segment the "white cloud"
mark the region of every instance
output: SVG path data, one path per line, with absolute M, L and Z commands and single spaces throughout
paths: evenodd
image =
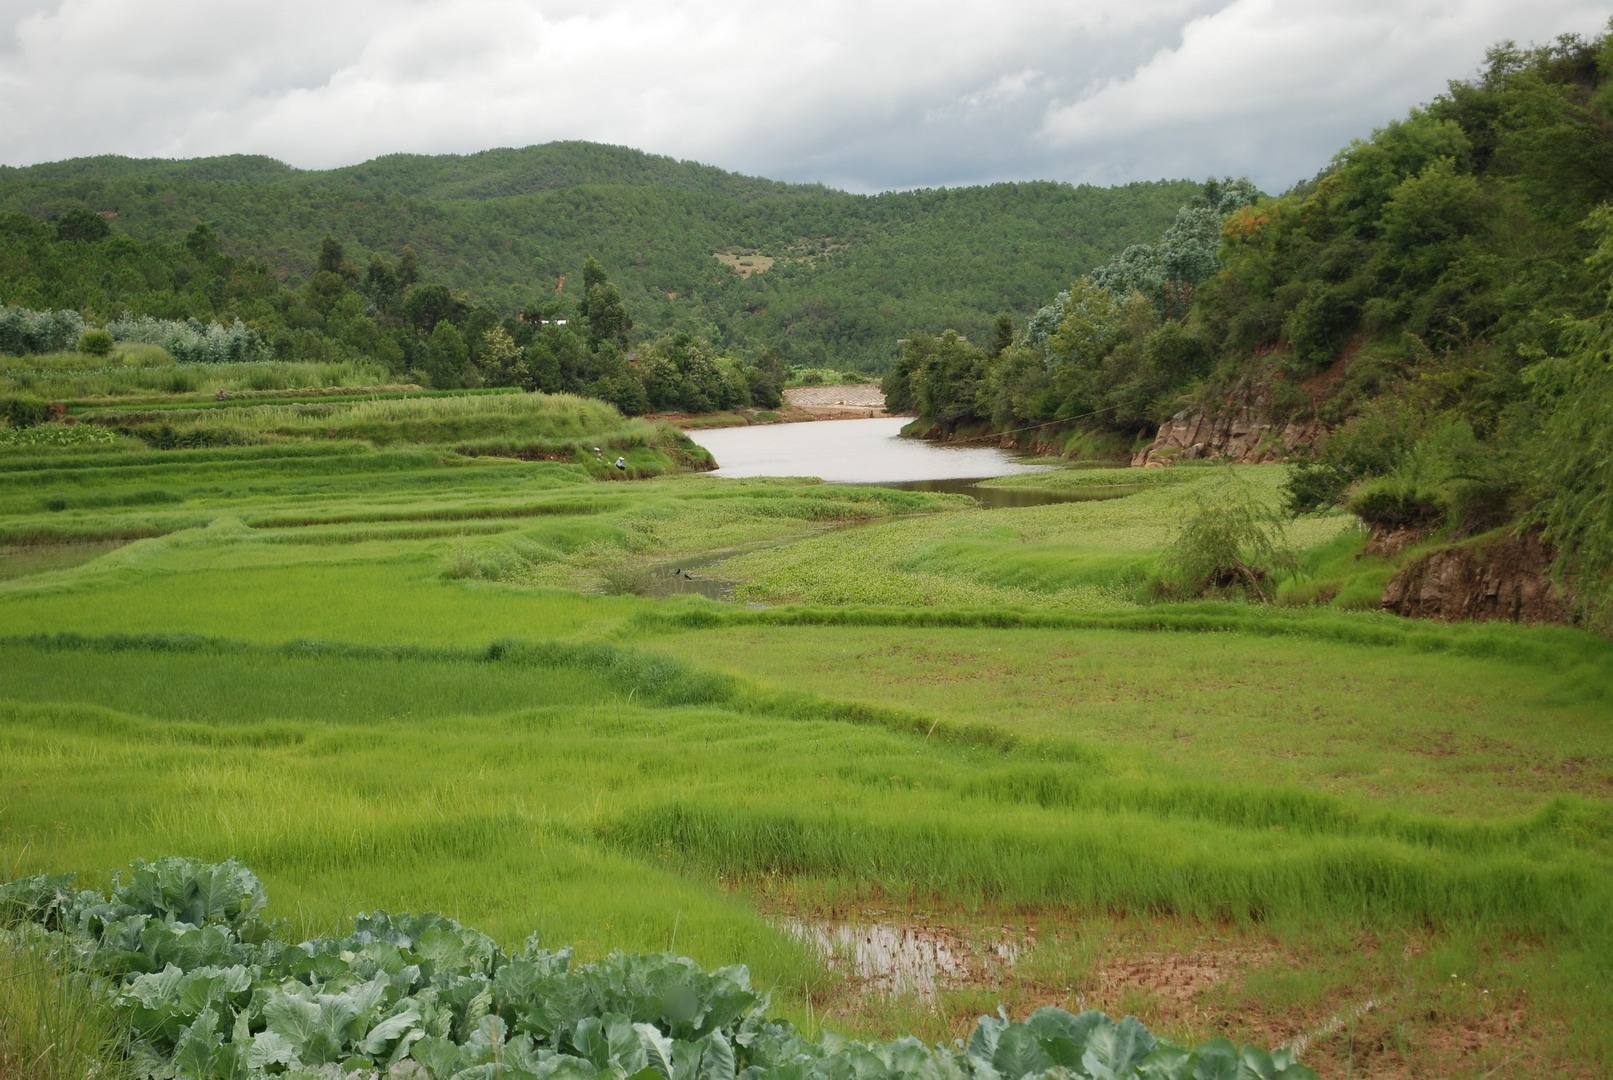
M 1339 148 L 1441 92 L 1449 80 L 1477 71 L 1486 48 L 1502 39 L 1541 40 L 1568 31 L 1594 33 L 1607 24 L 1607 8 L 1578 0 L 1538 0 L 1526 8 L 1508 0 L 1357 0 L 1349 4 L 1311 0 L 1235 0 L 1222 9 L 1187 21 L 1179 40 L 1130 72 L 1104 80 L 1073 99 L 1050 105 L 1040 134 L 1063 150 L 1101 157 L 1116 175 L 1249 172 L 1268 187 L 1282 187 L 1315 171 Z
M 1103 181 L 1247 171 L 1271 187 L 1310 173 L 1343 141 L 1384 122 L 1474 66 L 1491 40 L 1599 28 L 1588 3 L 1539 0 L 1524 12 L 1504 0 L 1334 4 L 1256 0 L 1139 0 L 1121 5 L 1045 0 L 851 0 L 737 4 L 724 0 L 276 0 L 0 0 L 0 161 L 15 164 L 105 152 L 165 156 L 263 152 L 309 168 L 351 163 L 383 153 L 464 151 L 572 137 L 615 142 L 789 179 L 819 179 L 861 189 L 1026 177 Z

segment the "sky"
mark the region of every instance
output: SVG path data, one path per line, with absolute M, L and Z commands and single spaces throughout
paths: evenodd
M 753 174 L 864 191 L 1026 179 L 1112 184 L 1145 179 L 1245 174 L 1271 192 L 1317 173 L 1335 151 L 1476 71 L 1488 46 L 1503 39 L 1540 43 L 1564 32 L 1594 34 L 1607 27 L 1613 4 L 1566 0 L 924 0 L 0 0 L 0 164 L 20 165 L 104 152 L 156 158 L 256 152 L 308 169 L 350 164 L 390 152 L 464 152 L 574 138 L 621 144 Z

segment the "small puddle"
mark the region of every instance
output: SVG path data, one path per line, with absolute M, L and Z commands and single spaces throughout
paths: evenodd
M 813 947 L 832 970 L 858 981 L 866 991 L 887 996 L 911 995 L 932 1001 L 940 990 L 984 982 L 996 984 L 1034 941 L 1027 935 L 1002 937 L 994 940 L 973 939 L 954 928 L 923 924 L 859 923 L 786 917 L 774 921 L 781 930 Z
M 731 558 L 731 553 L 714 558 L 692 559 L 674 567 L 658 566 L 648 571 L 645 576 L 634 582 L 631 591 L 637 595 L 650 597 L 699 596 L 718 601 L 730 601 L 738 582 L 704 575 L 701 571 L 704 567 Z

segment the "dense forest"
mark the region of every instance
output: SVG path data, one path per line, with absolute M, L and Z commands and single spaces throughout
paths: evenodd
M 603 266 L 591 258 L 582 263 L 576 307 L 552 302 L 507 314 L 436 282 L 422 280 L 414 251 L 406 246 L 396 259 L 373 254 L 361 272 L 340 242 L 327 237 L 299 283 L 285 284 L 261 262 L 223 254 L 212 228 L 198 224 L 180 243 L 142 242 L 115 232 L 104 216 L 76 207 L 49 223 L 20 214 L 0 214 L 0 295 L 15 302 L 0 307 L 0 353 L 22 354 L 72 350 L 106 357 L 118 340 L 157 345 L 184 363 L 223 363 L 258 360 L 378 361 L 395 376 L 439 388 L 513 385 L 528 390 L 576 392 L 611 401 L 631 416 L 654 409 L 700 411 L 780 404 L 786 368 L 776 352 L 764 349 L 749 357 L 722 354 L 708 341 L 680 331 L 640 340 L 628 351 L 633 321 Z
M 641 335 L 688 332 L 727 352 L 776 348 L 786 363 L 884 370 L 903 332 L 919 326 L 983 335 L 1000 311 L 1028 313 L 1061 284 L 1166 225 L 1193 185 L 1160 181 L 1106 189 L 1044 182 L 864 195 L 758 179 L 617 147 L 585 143 L 558 143 L 462 156 L 392 155 L 347 168 L 305 172 L 259 156 L 174 161 L 97 157 L 0 171 L 0 209 L 51 222 L 78 208 L 114 216 L 117 231 L 135 241 L 171 244 L 205 224 L 224 253 L 249 259 L 269 278 L 296 280 L 310 272 L 326 236 L 338 237 L 355 266 L 412 249 L 419 275 L 508 312 L 546 303 L 573 306 L 586 300 L 578 271 L 590 254 L 610 268 Z
M 1474 536 L 1507 523 L 1537 524 L 1557 547 L 1561 570 L 1589 614 L 1608 616 L 1613 587 L 1613 372 L 1613 68 L 1613 33 L 1591 41 L 1570 35 L 1538 48 L 1496 47 L 1477 76 L 1341 152 L 1318 176 L 1278 198 L 1261 199 L 1244 184 L 1208 184 L 1155 244 L 1135 246 L 1080 279 L 1025 323 L 985 338 L 913 335 L 887 379 L 887 392 L 944 431 L 998 432 L 1065 424 L 1131 441 L 1183 408 L 1211 415 L 1253 402 L 1276 424 L 1305 419 L 1329 432 L 1292 471 L 1289 505 L 1297 513 L 1345 502 L 1370 525 Z

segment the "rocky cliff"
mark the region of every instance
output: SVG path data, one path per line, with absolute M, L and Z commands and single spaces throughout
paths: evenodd
M 1326 435 L 1326 428 L 1318 421 L 1275 423 L 1259 400 L 1247 400 L 1212 414 L 1186 409 L 1162 424 L 1153 442 L 1134 456 L 1131 465 L 1141 467 L 1161 467 L 1179 461 L 1213 458 L 1242 463 L 1268 462 L 1282 459 L 1296 448 L 1314 444 Z

